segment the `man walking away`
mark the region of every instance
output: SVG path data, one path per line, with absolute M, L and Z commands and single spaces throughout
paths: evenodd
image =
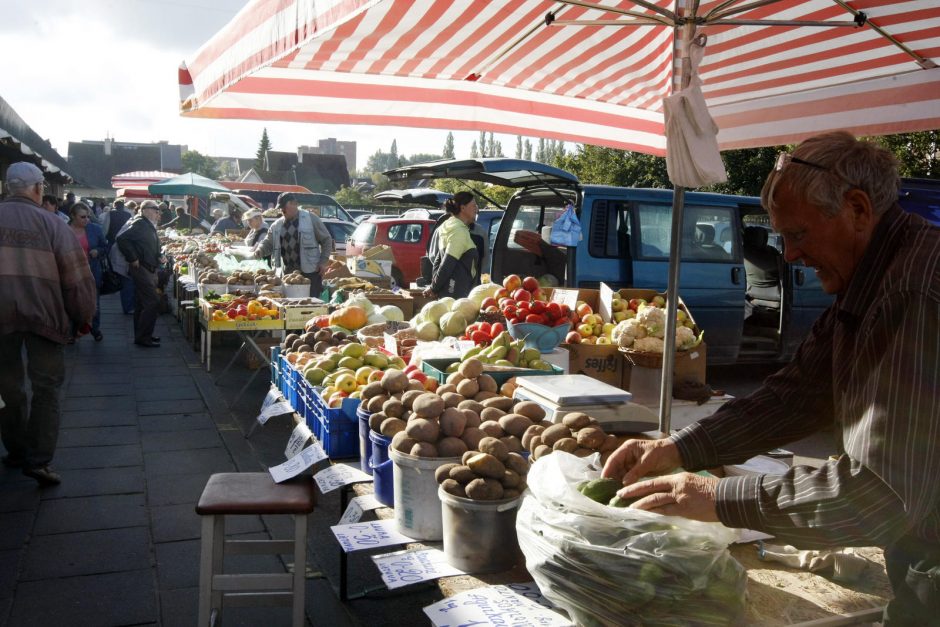
M 72 325 L 86 330 L 95 311 L 95 282 L 80 244 L 67 225 L 51 212 L 42 209 L 43 173 L 28 161 L 11 164 L 6 174 L 6 185 L 11 196 L 0 204 L 0 291 L 4 296 L 0 302 L 0 393 L 5 405 L 0 411 L 0 433 L 7 454 L 2 457 L 3 465 L 23 468 L 23 473 L 45 486 L 58 484 L 62 479 L 50 466 L 56 447 L 59 427 L 59 392 L 65 376 L 64 346 L 72 336 Z M 27 405 L 26 375 L 32 390 L 31 405 Z
M 160 218 L 161 212 L 157 203 L 148 199 L 141 206 L 141 213 L 130 221 L 128 229 L 117 237 L 117 244 L 129 266 L 128 272 L 135 289 L 134 322 L 135 344 L 146 347 L 159 347 L 161 339 L 153 335 L 155 325 L 160 309 L 160 300 L 157 290 L 157 270 L 162 262 L 159 238 L 157 234 L 156 225 Z

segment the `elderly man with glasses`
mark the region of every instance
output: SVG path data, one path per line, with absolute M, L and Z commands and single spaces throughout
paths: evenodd
M 816 323 L 792 361 L 749 396 L 726 403 L 715 414 L 661 441 L 628 441 L 609 458 L 604 475 L 623 480 L 622 498 L 638 499 L 633 507 L 766 532 L 782 543 L 805 549 L 852 546 L 881 546 L 895 597 L 885 609 L 884 625 L 940 625 L 940 475 L 940 229 L 898 207 L 898 165 L 891 152 L 841 131 L 808 138 L 791 153 L 781 155 L 763 187 L 762 200 L 775 230 L 783 235 L 786 261 L 812 267 L 824 290 L 837 298 Z M 681 467 L 690 471 L 740 463 L 753 456 L 804 437 L 822 429 L 834 430 L 839 453 L 819 468 L 798 465 L 782 475 L 758 475 L 718 479 L 685 473 L 644 480 L 646 476 Z
M 157 291 L 158 281 L 157 270 L 164 260 L 156 227 L 161 217 L 161 211 L 159 206 L 153 199 L 142 202 L 140 214 L 132 219 L 128 224 L 127 229 L 117 236 L 117 244 L 128 265 L 128 273 L 134 284 L 135 292 L 134 321 L 135 344 L 144 347 L 160 347 L 160 338 L 153 335 L 155 326 L 160 310 L 160 298 Z
M 1 459 L 5 466 L 23 468 L 23 473 L 45 486 L 58 484 L 62 479 L 50 466 L 56 447 L 59 428 L 59 392 L 65 377 L 64 346 L 72 336 L 72 327 L 87 328 L 95 312 L 96 288 L 85 254 L 70 228 L 54 214 L 41 208 L 44 178 L 41 170 L 27 161 L 10 164 L 5 176 L 9 198 L 0 202 L 0 315 L 0 397 L 6 405 L 0 409 L 0 433 L 6 453 Z M 27 400 L 26 377 L 32 390 L 31 401 Z

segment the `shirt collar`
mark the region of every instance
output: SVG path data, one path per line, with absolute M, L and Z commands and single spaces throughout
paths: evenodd
M 903 233 L 906 222 L 904 212 L 896 205 L 890 208 L 883 214 L 861 259 L 854 272 L 846 291 L 839 299 L 839 319 L 861 319 L 867 309 L 872 303 L 895 253 L 903 243 Z

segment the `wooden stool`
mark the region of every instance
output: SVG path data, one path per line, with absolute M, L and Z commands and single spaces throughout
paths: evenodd
M 221 614 L 223 597 L 229 606 L 256 605 L 293 605 L 293 626 L 298 627 L 304 624 L 304 602 L 306 559 L 307 515 L 313 511 L 316 499 L 311 476 L 303 476 L 277 485 L 268 473 L 218 473 L 210 477 L 196 507 L 196 513 L 202 517 L 199 607 L 199 627 L 211 625 L 213 609 L 217 615 Z M 295 540 L 225 540 L 225 515 L 293 514 L 295 518 Z M 291 552 L 294 557 L 294 574 L 224 574 L 224 554 L 286 554 Z

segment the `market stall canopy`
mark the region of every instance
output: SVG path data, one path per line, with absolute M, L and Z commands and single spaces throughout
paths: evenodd
M 157 171 L 136 171 L 113 175 L 110 179 L 113 189 L 126 188 L 141 188 L 146 189 L 151 184 L 160 182 L 177 176 L 177 173 Z
M 282 192 L 305 193 L 313 193 L 308 188 L 298 185 L 287 185 L 233 181 L 220 181 L 220 184 L 229 190 L 238 191 Z
M 207 196 L 212 192 L 228 192 L 229 189 L 215 181 L 194 173 L 185 173 L 148 186 L 150 193 L 156 195 L 199 196 Z
M 54 150 L 48 140 L 43 139 L 30 127 L 4 99 L 0 97 L 0 154 L 6 146 L 10 149 L 9 162 L 24 160 L 34 163 L 42 169 L 47 176 L 51 175 L 64 182 L 72 182 L 75 178 L 68 172 L 69 166 L 65 159 Z M 0 163 L 6 160 L 0 159 Z
M 940 55 L 940 6 L 935 1 L 797 0 L 682 2 L 671 0 L 584 2 L 538 0 L 374 1 L 254 0 L 179 69 L 180 107 L 184 116 L 429 127 L 456 130 L 482 130 L 609 146 L 660 155 L 665 153 L 663 101 L 678 85 L 681 27 L 689 23 L 708 38 L 700 71 L 706 103 L 719 129 L 720 149 L 792 143 L 824 130 L 842 127 L 858 135 L 877 135 L 940 128 L 940 70 L 934 60 Z

